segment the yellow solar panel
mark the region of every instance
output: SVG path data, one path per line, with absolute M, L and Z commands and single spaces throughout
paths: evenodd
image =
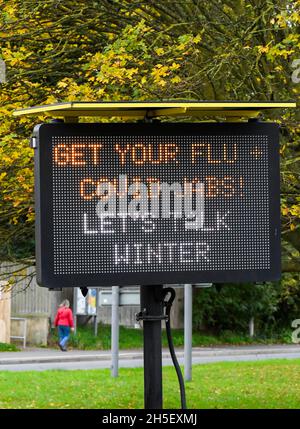
M 17 110 L 14 113 L 15 116 L 45 114 L 54 117 L 78 118 L 84 116 L 111 117 L 136 118 L 154 118 L 164 116 L 203 116 L 244 117 L 255 117 L 263 110 L 291 108 L 296 108 L 296 102 L 259 102 L 199 101 L 189 101 L 185 102 L 181 101 L 162 101 L 160 102 L 66 102 L 49 105 L 36 106 Z

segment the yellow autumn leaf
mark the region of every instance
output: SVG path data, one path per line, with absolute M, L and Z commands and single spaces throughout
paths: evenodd
M 155 53 L 159 56 L 163 55 L 165 53 L 164 49 L 160 47 L 161 48 L 156 48 L 155 51 Z
M 267 46 L 258 46 L 258 49 L 259 53 L 265 53 L 269 52 L 270 48 Z
M 173 83 L 180 83 L 182 79 L 178 76 L 176 76 L 172 78 L 171 81 Z
M 282 214 L 285 216 L 289 214 L 289 209 L 286 207 L 285 207 L 281 209 Z

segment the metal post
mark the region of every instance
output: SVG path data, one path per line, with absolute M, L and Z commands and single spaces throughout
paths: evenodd
M 252 339 L 254 336 L 254 317 L 251 317 L 250 321 L 249 322 L 249 335 Z
M 73 314 L 74 330 L 74 334 L 76 334 L 77 330 L 77 298 L 79 289 L 75 287 L 73 289 Z
M 98 298 L 99 292 L 97 288 L 96 290 L 96 315 L 94 317 L 94 334 L 96 338 L 98 334 L 98 303 L 99 305 Z
M 98 326 L 97 328 L 98 323 L 97 320 L 97 316 L 95 316 L 93 317 L 94 331 L 94 336 L 97 337 L 98 331 Z
M 141 286 L 141 313 L 146 316 L 146 321 L 144 318 L 143 325 L 144 347 L 144 403 L 145 409 L 161 409 L 163 401 L 162 396 L 162 354 L 161 321 L 159 318 L 163 313 L 162 295 L 163 285 L 150 285 L 148 286 Z M 151 315 L 153 318 L 151 321 Z
M 24 333 L 23 346 L 24 350 L 26 348 L 26 344 L 27 330 L 27 319 L 24 319 Z
M 111 353 L 112 357 L 111 372 L 112 377 L 118 377 L 119 352 L 119 286 L 112 286 L 112 307 L 111 330 Z
M 186 381 L 191 381 L 192 377 L 192 293 L 193 293 L 191 284 L 185 284 L 184 287 L 184 377 Z

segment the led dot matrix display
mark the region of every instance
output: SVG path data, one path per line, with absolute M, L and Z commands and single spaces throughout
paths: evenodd
M 37 259 L 38 282 L 45 287 L 86 286 L 204 282 L 236 282 L 273 280 L 280 276 L 278 125 L 263 123 L 217 124 L 177 124 L 44 124 L 36 130 L 37 144 L 35 160 L 36 169 Z

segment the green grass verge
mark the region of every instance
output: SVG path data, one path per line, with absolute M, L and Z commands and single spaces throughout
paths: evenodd
M 0 341 L 0 352 L 11 352 L 20 351 L 20 350 L 16 345 L 12 344 L 2 343 Z
M 39 372 L 0 372 L 0 408 L 27 408 L 92 409 L 97 408 L 114 409 L 119 408 L 130 409 L 143 408 L 143 368 L 121 369 L 119 378 L 112 378 L 109 370 L 65 371 L 60 370 Z M 186 383 L 186 392 L 188 408 L 202 409 L 217 408 L 241 409 L 300 408 L 300 360 L 270 360 L 257 362 L 233 362 L 198 365 L 193 366 L 193 381 Z M 171 367 L 164 367 L 163 371 L 164 399 L 164 408 L 180 408 L 179 391 L 175 370 Z
M 248 336 L 227 331 L 217 335 L 207 335 L 197 332 L 193 332 L 193 347 L 202 346 L 233 345 L 262 344 L 287 343 L 291 343 L 291 332 L 283 332 L 279 335 L 274 335 L 270 338 L 264 337 L 259 337 L 251 338 Z M 71 348 L 86 350 L 108 350 L 111 346 L 111 330 L 110 326 L 99 324 L 97 337 L 94 336 L 93 326 L 79 327 L 76 335 L 72 335 L 69 344 Z M 120 349 L 134 349 L 143 347 L 143 331 L 139 329 L 128 328 L 120 326 L 120 339 L 119 343 Z M 173 328 L 172 333 L 174 345 L 178 347 L 184 346 L 184 334 L 183 330 Z M 49 341 L 49 347 L 57 347 L 57 331 L 53 329 Z M 163 346 L 167 348 L 167 339 L 165 331 L 163 331 Z

